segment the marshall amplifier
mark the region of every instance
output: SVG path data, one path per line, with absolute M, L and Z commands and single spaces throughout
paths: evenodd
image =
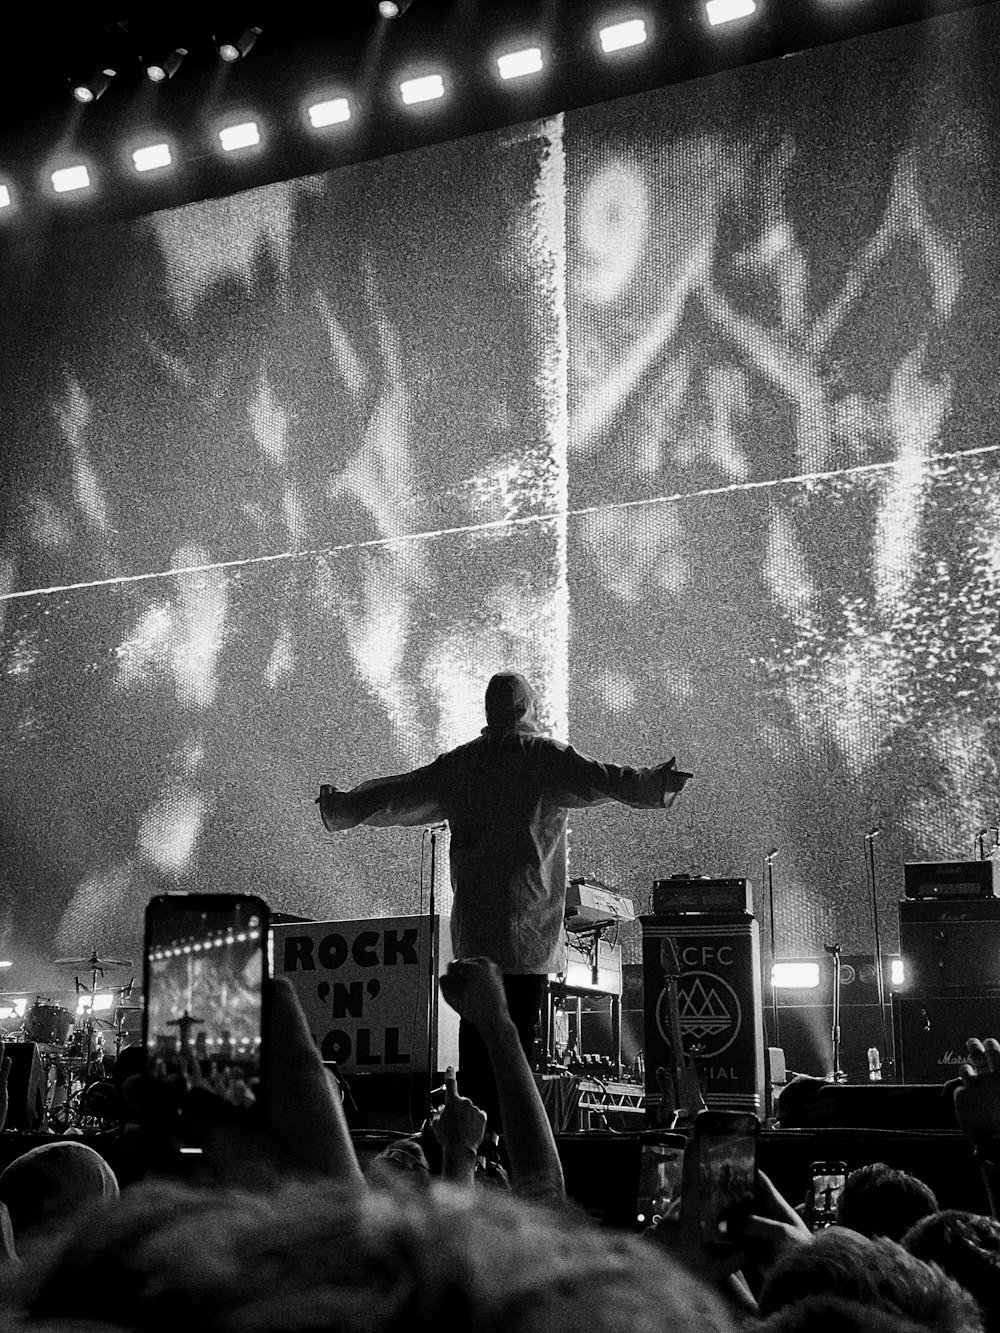
M 726 913 L 730 914 L 743 913 L 750 917 L 753 910 L 752 888 L 748 879 L 715 879 L 707 877 L 678 876 L 655 881 L 652 890 L 652 912 L 658 915 Z
M 651 1121 L 655 1121 L 660 1098 L 656 1067 L 670 1068 L 672 1054 L 666 983 L 660 947 L 665 936 L 675 940 L 681 968 L 678 984 L 679 1021 L 686 1052 L 694 1054 L 701 1069 L 705 1101 L 709 1107 L 746 1110 L 763 1116 L 765 1105 L 764 1041 L 760 981 L 759 923 L 741 913 L 727 916 L 641 916 L 643 938 L 644 1046 L 646 1078 L 646 1103 Z
M 971 991 L 965 994 L 926 994 L 922 996 L 893 993 L 892 1002 L 896 1054 L 901 1080 L 907 1083 L 943 1083 L 957 1076 L 965 1057 L 966 1041 L 971 1037 L 985 1038 L 1000 1032 L 1000 995 L 986 995 Z
M 907 899 L 992 898 L 1000 896 L 1000 861 L 989 859 L 964 862 L 912 862 L 904 864 L 904 890 Z
M 969 899 L 952 898 L 947 900 L 902 900 L 899 904 L 899 935 L 907 992 L 935 993 L 962 988 L 1000 989 L 1000 899 L 989 898 Z

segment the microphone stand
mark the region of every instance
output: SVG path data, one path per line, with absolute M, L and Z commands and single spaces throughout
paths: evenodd
M 841 944 L 824 945 L 824 951 L 831 955 L 833 960 L 832 1019 L 832 1068 L 831 1081 L 835 1083 L 845 1083 L 848 1077 L 840 1067 L 841 1026 L 840 1020 L 841 1002 Z
M 436 846 L 438 830 L 435 826 L 430 832 L 430 866 L 429 891 L 428 990 L 427 1076 L 427 1106 L 430 1107 L 431 1097 L 435 1076 L 435 1065 L 437 994 L 437 970 L 435 930 L 436 904 Z
M 767 882 L 770 943 L 770 986 L 773 1032 L 773 1045 L 780 1048 L 779 1014 L 774 972 L 776 962 L 773 875 L 773 858 L 775 854 L 772 850 L 764 857 Z
M 865 835 L 866 869 L 869 881 L 873 932 L 873 945 L 876 986 L 879 1008 L 882 1049 L 894 1070 L 895 1068 L 894 1052 L 890 1058 L 887 1025 L 886 1021 L 883 966 L 876 887 L 876 875 L 874 853 L 874 840 L 880 831 L 876 829 Z

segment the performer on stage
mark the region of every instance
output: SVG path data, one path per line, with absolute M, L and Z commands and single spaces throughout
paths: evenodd
M 324 784 L 317 799 L 326 829 L 339 832 L 360 824 L 418 826 L 447 820 L 451 831 L 450 856 L 454 902 L 451 918 L 452 944 L 456 958 L 491 958 L 503 972 L 508 1004 L 526 1054 L 531 1061 L 547 975 L 562 972 L 566 965 L 564 922 L 566 889 L 565 838 L 568 811 L 614 800 L 638 808 L 668 808 L 691 775 L 676 768 L 674 760 L 641 769 L 604 764 L 540 733 L 537 723 L 537 695 L 523 676 L 510 672 L 492 676 L 485 697 L 487 724 L 480 736 L 414 771 L 363 783 L 346 792 Z M 495 1085 L 484 1045 L 473 1027 L 462 1021 L 459 1032 L 459 1088 L 488 1114 L 491 1129 L 499 1129 Z

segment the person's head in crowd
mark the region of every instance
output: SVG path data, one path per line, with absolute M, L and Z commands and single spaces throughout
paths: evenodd
M 827 1295 L 807 1297 L 753 1324 L 753 1333 L 925 1333 L 925 1326 L 899 1314 L 880 1309 L 873 1309 L 871 1305 Z
M 351 1191 L 298 1182 L 270 1192 L 199 1191 L 174 1183 L 151 1182 L 132 1188 L 96 1227 L 83 1217 L 46 1264 L 25 1273 L 24 1305 L 29 1322 L 93 1322 L 138 1330 L 197 1326 L 201 1333 L 242 1328 L 267 1333 L 333 1328 L 339 1333 L 408 1333 L 439 1328 L 460 1333 L 734 1333 L 732 1318 L 717 1296 L 668 1256 L 654 1254 L 641 1237 L 598 1229 L 569 1213 L 542 1210 L 493 1191 L 462 1191 L 439 1184 L 422 1191 Z
M 15 1246 L 19 1252 L 27 1244 L 61 1227 L 83 1208 L 92 1203 L 105 1204 L 119 1197 L 118 1182 L 112 1169 L 98 1152 L 82 1142 L 66 1139 L 40 1145 L 12 1161 L 0 1175 L 0 1201 L 6 1206 L 10 1219 Z
M 841 1225 L 868 1237 L 882 1236 L 898 1241 L 917 1221 L 938 1211 L 937 1199 L 930 1187 L 913 1175 L 879 1161 L 856 1169 L 848 1177 L 837 1205 L 837 1220 Z
M 990 1217 L 957 1210 L 945 1210 L 918 1222 L 903 1238 L 902 1245 L 912 1254 L 926 1262 L 934 1263 L 975 1297 L 983 1314 L 984 1325 L 989 1333 L 1000 1333 L 1000 1222 Z
M 430 1165 L 422 1144 L 419 1138 L 399 1138 L 386 1146 L 370 1161 L 365 1169 L 366 1180 L 373 1186 L 393 1187 L 400 1185 L 419 1188 L 429 1184 L 432 1178 Z
M 974 1333 L 982 1328 L 978 1308 L 971 1295 L 936 1267 L 914 1257 L 895 1242 L 883 1238 L 873 1239 L 836 1225 L 817 1234 L 809 1244 L 789 1248 L 766 1276 L 759 1297 L 759 1312 L 764 1318 L 812 1297 L 831 1296 L 862 1304 L 873 1310 L 900 1316 L 937 1333 Z

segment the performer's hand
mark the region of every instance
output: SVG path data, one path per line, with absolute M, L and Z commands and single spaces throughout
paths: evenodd
M 482 1033 L 510 1018 L 501 973 L 495 962 L 486 958 L 473 958 L 450 962 L 446 972 L 440 979 L 440 987 L 445 1000 L 462 1018 L 471 1023 Z
M 445 1078 L 445 1101 L 431 1120 L 431 1128 L 437 1141 L 446 1152 L 466 1151 L 475 1156 L 486 1132 L 487 1116 L 474 1102 L 458 1093 L 454 1068 L 448 1067 Z
M 961 1085 L 954 1092 L 955 1114 L 961 1129 L 976 1143 L 1000 1136 L 1000 1041 L 988 1037 L 985 1042 L 973 1037 L 967 1040 L 967 1059 L 960 1069 Z

